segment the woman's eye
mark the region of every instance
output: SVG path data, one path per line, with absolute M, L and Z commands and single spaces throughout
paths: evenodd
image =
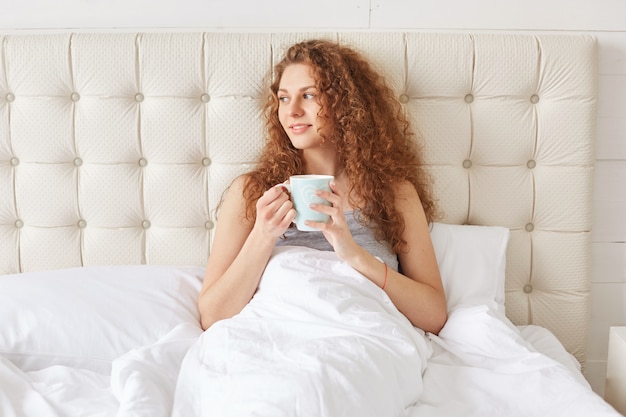
M 312 99 L 316 96 L 312 93 L 306 93 L 302 96 L 306 99 Z
M 284 103 L 288 102 L 288 97 L 284 96 L 280 96 L 279 98 L 278 96 L 278 101 Z

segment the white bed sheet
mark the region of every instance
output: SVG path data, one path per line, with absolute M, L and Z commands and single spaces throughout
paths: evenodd
M 268 378 L 265 391 L 268 401 L 253 412 L 240 407 L 246 414 L 236 414 L 237 409 L 228 407 L 229 397 L 220 405 L 220 395 L 212 396 L 205 389 L 227 381 L 223 386 L 236 387 L 239 383 L 228 369 L 228 353 L 254 353 L 253 339 L 235 337 L 225 344 L 224 330 L 260 315 L 269 318 L 286 315 L 294 319 L 280 323 L 283 335 L 316 341 L 324 334 L 311 332 L 319 316 L 314 303 L 328 303 L 322 332 L 354 332 L 362 312 L 357 311 L 364 301 L 378 314 L 374 323 L 365 323 L 357 337 L 370 337 L 371 344 L 361 346 L 362 361 L 342 361 L 339 355 L 330 355 L 330 364 L 316 364 L 322 386 L 344 372 L 353 376 L 342 380 L 344 392 L 338 401 L 328 401 L 321 397 L 300 408 L 301 416 L 364 416 L 388 400 L 397 407 L 384 405 L 390 417 L 461 416 L 620 416 L 591 390 L 572 360 L 549 332 L 535 326 L 515 327 L 496 309 L 482 305 L 460 307 L 451 312 L 449 320 L 439 336 L 427 335 L 408 327 L 406 319 L 394 310 L 385 293 L 340 263 L 331 252 L 316 258 L 309 249 L 287 250 L 271 259 L 254 303 L 242 313 L 241 317 L 223 325 L 219 338 L 211 339 L 211 332 L 203 333 L 196 323 L 181 323 L 155 342 L 130 350 L 112 361 L 111 372 L 60 365 L 25 372 L 5 358 L 0 358 L 0 414 L 4 417 L 113 417 L 170 416 L 173 410 L 177 416 L 240 415 L 286 415 L 271 408 L 280 405 L 269 397 L 289 387 L 289 379 Z M 317 280 L 354 280 L 342 290 L 345 297 L 330 297 L 321 290 L 330 284 L 316 285 Z M 294 265 L 300 265 L 296 277 L 307 282 L 306 291 L 300 292 L 283 279 L 265 278 L 291 271 L 293 280 Z M 298 257 L 305 257 L 310 264 L 325 264 L 334 277 L 312 275 L 302 268 Z M 403 357 L 388 357 L 382 364 L 376 355 L 399 347 Z M 209 342 L 222 349 L 227 345 L 226 358 L 201 348 Z M 226 373 L 207 374 L 205 365 L 213 356 L 224 361 L 214 361 L 215 368 Z M 259 357 L 257 375 L 267 372 L 272 363 Z M 276 298 L 293 295 L 291 304 L 275 303 Z M 386 385 L 380 385 L 376 372 L 387 372 Z M 335 349 L 328 353 L 355 355 L 355 351 Z M 361 291 L 361 301 L 355 301 L 349 291 Z M 345 407 L 349 402 L 361 408 L 356 412 Z M 311 360 L 303 350 L 295 352 L 304 360 Z M 391 324 L 400 331 L 390 333 L 384 328 Z M 220 408 L 215 415 L 205 411 L 214 406 Z M 325 386 L 313 387 L 311 392 L 324 392 Z M 316 292 L 315 302 L 306 302 Z M 399 391 L 394 398 L 389 387 Z M 365 392 L 379 392 L 378 398 Z M 256 378 L 257 387 L 262 378 Z

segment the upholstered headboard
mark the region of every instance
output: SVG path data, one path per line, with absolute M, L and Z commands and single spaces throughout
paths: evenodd
M 512 233 L 507 255 L 506 312 L 515 324 L 535 323 L 550 328 L 579 360 L 584 362 L 589 306 L 591 206 L 596 95 L 596 39 L 586 35 L 459 34 L 414 33 L 215 33 L 88 33 L 3 36 L 0 57 L 0 274 L 102 264 L 205 264 L 210 248 L 216 204 L 233 177 L 249 169 L 262 145 L 261 106 L 266 96 L 262 81 L 289 43 L 312 37 L 336 38 L 365 52 L 385 74 L 425 142 L 426 161 L 435 177 L 436 193 L 447 223 L 507 226 Z

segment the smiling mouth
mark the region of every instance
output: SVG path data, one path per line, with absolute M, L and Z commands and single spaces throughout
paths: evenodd
M 313 125 L 307 124 L 293 124 L 288 127 L 294 132 L 297 132 L 305 130 Z

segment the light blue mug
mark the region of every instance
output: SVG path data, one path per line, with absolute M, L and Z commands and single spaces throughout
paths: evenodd
M 319 230 L 305 225 L 304 222 L 307 220 L 318 222 L 328 222 L 329 216 L 311 209 L 309 205 L 313 203 L 330 206 L 330 203 L 326 200 L 316 196 L 316 190 L 323 190 L 331 191 L 329 183 L 335 178 L 330 175 L 312 175 L 295 175 L 290 177 L 289 184 L 281 184 L 289 190 L 296 212 L 296 216 L 294 221 L 298 230 L 305 231 L 317 231 Z

